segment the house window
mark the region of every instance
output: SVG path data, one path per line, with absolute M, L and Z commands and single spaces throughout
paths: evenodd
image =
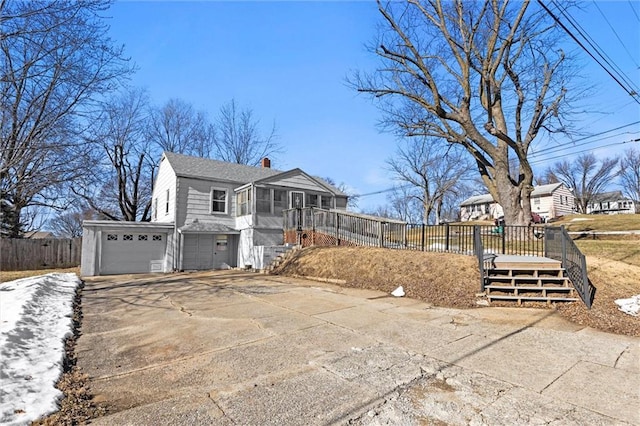
M 251 188 L 247 188 L 237 194 L 237 215 L 239 216 L 251 214 Z
M 533 204 L 536 205 L 540 205 L 540 197 L 534 197 L 533 200 Z
M 156 220 L 157 220 L 158 204 L 158 200 L 156 197 L 153 201 L 153 219 Z
M 347 205 L 347 198 L 346 198 L 338 197 L 340 198 L 336 198 L 335 202 L 336 206 L 336 208 L 341 209 L 346 209 Z
M 321 196 L 321 208 L 326 209 L 331 209 L 331 204 L 332 197 L 330 196 Z
M 318 195 L 316 194 L 306 194 L 305 201 L 305 207 L 318 207 Z
M 165 211 L 165 215 L 168 215 L 169 213 L 169 201 L 170 191 L 168 188 L 166 191 L 166 196 Z
M 258 213 L 271 213 L 271 190 L 267 188 L 256 188 L 256 209 Z
M 138 241 L 147 241 L 148 239 L 147 235 L 140 234 L 142 235 L 138 235 Z
M 227 191 L 225 190 L 212 189 L 211 194 L 211 213 L 226 213 L 227 211 L 226 205 L 227 195 Z
M 273 189 L 273 214 L 281 214 L 286 207 L 287 203 L 287 193 L 285 190 L 281 190 Z

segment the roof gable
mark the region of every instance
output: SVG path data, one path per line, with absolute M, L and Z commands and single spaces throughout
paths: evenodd
M 278 182 L 294 176 L 300 176 L 320 187 L 330 193 L 341 196 L 345 196 L 347 195 L 334 186 L 325 181 L 324 179 L 312 176 L 306 173 L 302 170 L 298 168 L 287 171 L 256 181 L 255 183 L 260 184 L 277 184 Z

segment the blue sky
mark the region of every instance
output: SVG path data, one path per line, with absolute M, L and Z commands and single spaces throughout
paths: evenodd
M 139 68 L 132 81 L 133 85 L 147 88 L 154 103 L 162 104 L 171 98 L 180 98 L 207 112 L 212 119 L 221 106 L 233 98 L 241 105 L 251 107 L 267 131 L 275 120 L 284 152 L 273 159 L 272 166 L 284 170 L 299 167 L 309 173 L 345 183 L 357 193 L 370 193 L 388 188 L 394 184 L 385 168 L 385 160 L 394 153 L 396 142 L 394 135 L 380 133 L 375 125 L 382 115 L 366 96 L 359 95 L 345 84 L 345 78 L 354 70 L 373 70 L 377 59 L 364 48 L 374 37 L 378 13 L 374 2 L 310 1 L 293 2 L 145 1 L 117 1 L 109 11 L 111 35 L 116 42 L 125 45 L 125 51 Z M 582 2 L 584 9 L 573 15 L 621 69 L 636 82 L 640 82 L 640 23 L 628 1 L 615 2 L 601 1 L 598 5 L 623 41 L 630 56 L 592 2 Z M 586 78 L 599 86 L 591 101 L 602 113 L 581 115 L 579 126 L 586 133 L 597 133 L 640 120 L 640 106 L 585 55 L 581 54 Z M 616 132 L 632 132 L 573 149 L 577 151 L 640 137 L 640 124 Z M 360 208 L 369 209 L 384 202 L 385 194 L 361 198 Z M 605 156 L 623 149 L 631 144 L 594 149 L 594 154 Z M 634 2 L 635 10 L 640 15 L 640 2 Z

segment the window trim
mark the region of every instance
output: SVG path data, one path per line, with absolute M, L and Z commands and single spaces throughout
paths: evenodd
M 215 187 L 211 187 L 210 193 L 209 206 L 209 214 L 220 215 L 229 214 L 229 190 L 226 188 Z M 224 202 L 224 211 L 214 211 L 213 209 L 214 195 L 214 191 L 220 191 L 225 193 Z M 220 200 L 214 200 L 217 201 L 222 201 Z
M 166 196 L 165 211 L 165 215 L 167 215 L 169 214 L 170 198 L 170 189 L 167 189 L 166 192 Z
M 237 217 L 249 215 L 253 214 L 252 203 L 252 189 L 253 188 L 249 187 L 239 191 L 235 193 L 236 201 L 236 215 Z M 246 210 L 243 214 L 242 210 L 242 206 L 244 203 L 246 206 Z M 246 199 L 242 203 L 241 200 L 243 195 L 246 195 Z

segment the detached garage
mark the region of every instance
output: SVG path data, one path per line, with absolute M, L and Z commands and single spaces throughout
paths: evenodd
M 83 237 L 81 271 L 81 275 L 86 276 L 135 273 L 168 272 L 172 270 L 173 261 L 172 250 L 173 233 L 174 227 L 172 223 L 121 222 L 111 221 L 84 221 L 83 226 Z

